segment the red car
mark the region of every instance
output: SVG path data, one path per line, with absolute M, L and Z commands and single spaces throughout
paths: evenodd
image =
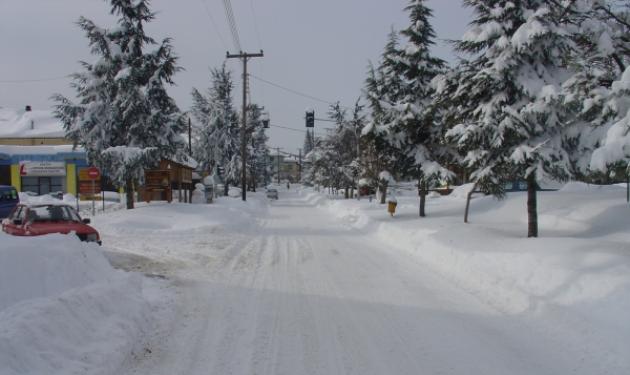
M 82 219 L 78 214 L 73 207 L 65 204 L 31 204 L 21 203 L 16 206 L 8 217 L 2 221 L 2 230 L 9 234 L 19 236 L 36 236 L 54 233 L 68 234 L 73 232 L 83 241 L 101 244 L 100 235 L 93 227 L 89 226 L 90 219 Z

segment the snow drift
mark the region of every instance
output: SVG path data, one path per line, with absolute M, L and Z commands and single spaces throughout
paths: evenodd
M 545 324 L 544 330 L 551 333 L 565 346 L 582 342 L 609 368 L 630 368 L 630 359 L 624 354 L 630 352 L 630 324 L 626 314 L 630 309 L 630 209 L 625 200 L 625 189 L 615 186 L 596 186 L 573 182 L 556 192 L 539 192 L 539 222 L 541 237 L 532 240 L 525 237 L 527 218 L 525 192 L 509 193 L 503 201 L 477 194 L 471 205 L 471 224 L 463 224 L 463 212 L 468 185 L 455 190 L 453 195 L 427 201 L 428 218 L 418 219 L 418 199 L 412 192 L 400 198 L 395 218 L 388 217 L 384 206 L 375 201 L 314 198 L 315 193 L 308 193 L 308 199 L 329 210 L 350 227 L 364 231 L 366 235 L 373 235 L 395 250 L 407 251 L 419 262 L 468 291 L 503 314 L 539 317 Z
M 73 236 L 57 235 L 25 238 L 15 237 L 0 233 L 0 328 L 0 373 L 4 375 L 27 374 L 113 374 L 137 348 L 150 323 L 148 316 L 149 305 L 143 297 L 143 280 L 140 275 L 114 270 L 103 255 L 98 245 L 83 243 Z

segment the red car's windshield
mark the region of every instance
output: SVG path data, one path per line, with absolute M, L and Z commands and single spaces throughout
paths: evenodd
M 29 212 L 28 210 L 27 220 L 32 222 L 53 221 L 72 221 L 79 222 L 80 220 L 79 216 L 72 208 L 68 206 L 56 205 L 46 205 L 44 206 L 38 206 L 30 207 Z

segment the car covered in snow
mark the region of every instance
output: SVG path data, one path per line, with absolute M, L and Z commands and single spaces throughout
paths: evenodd
M 271 188 L 266 190 L 266 195 L 268 199 L 273 199 L 277 200 L 278 198 L 278 193 L 277 189 L 276 189 Z
M 37 236 L 55 233 L 66 234 L 74 233 L 81 241 L 101 243 L 99 232 L 89 225 L 91 219 L 82 219 L 73 207 L 69 205 L 61 203 L 55 204 L 51 203 L 37 204 L 19 203 L 13 210 L 9 216 L 2 221 L 2 230 L 9 234 L 17 236 Z
M 15 207 L 20 201 L 19 196 L 16 190 L 13 186 L 0 185 L 0 219 L 8 217 Z

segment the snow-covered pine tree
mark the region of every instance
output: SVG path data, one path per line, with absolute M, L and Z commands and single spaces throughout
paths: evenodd
M 93 63 L 81 62 L 84 71 L 72 75 L 78 99 L 78 104 L 59 94 L 54 95 L 56 116 L 63 122 L 67 137 L 86 149 L 89 161 L 97 166 L 117 185 L 127 187 L 127 208 L 133 208 L 133 183 L 143 179 L 143 170 L 163 157 L 178 158 L 178 151 L 184 148 L 185 142 L 182 136 L 186 125 L 184 117 L 168 94 L 165 85 L 173 84 L 172 77 L 179 69 L 169 37 L 158 43 L 145 33 L 145 25 L 154 19 L 154 13 L 149 10 L 149 0 L 110 0 L 112 14 L 118 17 L 118 27 L 107 29 L 99 27 L 92 21 L 81 17 L 77 23 L 87 36 L 92 53 L 99 58 Z
M 434 43 L 435 33 L 430 23 L 432 12 L 425 4 L 427 0 L 412 0 L 405 9 L 409 14 L 410 25 L 399 33 L 406 39 L 398 53 L 398 70 L 403 78 L 401 85 L 402 96 L 394 105 L 386 109 L 392 119 L 390 141 L 401 150 L 399 173 L 407 177 L 417 178 L 420 195 L 419 215 L 425 217 L 425 199 L 431 183 L 442 178 L 451 178 L 452 174 L 446 167 L 451 155 L 444 140 L 445 129 L 436 108 L 433 104 L 434 92 L 431 82 L 436 76 L 444 71 L 446 63 L 442 60 L 431 55 L 430 48 Z
M 306 155 L 312 151 L 315 145 L 315 142 L 313 133 L 309 129 L 306 133 L 304 140 L 303 146 L 304 154 Z
M 302 178 L 302 183 L 307 184 L 312 184 L 310 169 L 312 165 L 312 162 L 310 157 L 310 153 L 314 150 L 315 146 L 315 139 L 314 132 L 308 128 L 304 139 L 303 148 Z
M 385 111 L 394 105 L 401 97 L 402 76 L 400 71 L 398 41 L 398 33 L 392 28 L 377 68 L 370 63 L 365 84 L 364 95 L 367 100 L 367 104 L 370 111 L 369 115 L 370 119 L 362 131 L 361 135 L 363 139 L 365 158 L 365 168 L 362 175 L 370 180 L 375 188 L 378 184 L 379 191 L 386 192 L 387 187 L 380 185 L 379 175 L 382 171 L 395 169 L 395 165 L 400 158 L 400 148 L 395 146 L 391 141 L 393 139 L 391 111 Z M 381 194 L 381 203 L 385 204 L 385 194 Z
M 335 128 L 332 135 L 327 140 L 330 144 L 332 150 L 335 150 L 334 164 L 330 167 L 338 169 L 335 174 L 338 178 L 339 187 L 343 187 L 345 198 L 349 198 L 349 192 L 354 187 L 354 183 L 356 179 L 356 171 L 353 167 L 353 163 L 357 158 L 357 152 L 358 137 L 359 133 L 355 131 L 350 123 L 347 119 L 347 112 L 338 102 L 330 106 L 328 114 L 329 118 L 335 122 Z
M 249 183 L 251 191 L 256 191 L 256 187 L 260 184 L 264 186 L 270 182 L 268 170 L 269 152 L 267 145 L 268 137 L 266 134 L 262 121 L 262 108 L 255 104 L 250 104 L 248 110 L 248 134 L 251 134 L 249 145 L 249 158 L 248 163 L 250 167 L 249 177 Z
M 630 65 L 630 4 L 611 1 L 588 1 L 584 0 L 576 29 L 578 47 L 572 57 L 572 64 L 578 68 L 577 74 L 565 84 L 566 96 L 566 103 L 576 109 L 578 116 L 576 121 L 584 121 L 591 125 L 591 131 L 581 132 L 580 141 L 577 145 L 580 157 L 576 163 L 582 173 L 590 175 L 597 173 L 606 176 L 629 167 L 630 158 Z M 625 170 L 626 175 L 630 170 Z
M 568 31 L 568 22 L 565 16 L 575 10 L 576 2 L 552 2 L 544 0 L 511 1 L 505 0 L 464 0 L 465 5 L 473 8 L 475 19 L 457 46 L 458 50 L 469 54 L 472 58 L 469 63 L 474 74 L 466 76 L 457 91 L 473 99 L 462 102 L 474 107 L 463 110 L 469 116 L 447 133 L 466 154 L 465 163 L 472 171 L 471 177 L 474 182 L 499 186 L 508 179 L 522 178 L 528 181 L 528 237 L 538 237 L 536 196 L 537 180 L 544 178 L 564 179 L 572 174 L 571 158 L 566 148 L 573 130 L 568 126 L 566 109 L 562 104 L 561 87 L 571 73 L 567 60 L 570 51 L 575 47 Z
M 240 144 L 240 135 L 238 123 L 238 116 L 234 108 L 232 95 L 233 83 L 230 72 L 224 63 L 220 68 L 211 69 L 211 86 L 205 96 L 193 88 L 193 104 L 191 111 L 196 123 L 196 144 L 193 148 L 193 155 L 207 169 L 217 173 L 218 167 L 222 167 L 224 171 L 222 177 L 226 195 L 230 184 L 236 184 L 240 179 L 239 174 L 240 170 L 238 154 L 238 148 Z
M 362 171 L 366 169 L 365 164 L 366 159 L 365 156 L 365 148 L 361 136 L 363 130 L 366 124 L 366 116 L 364 112 L 364 106 L 361 102 L 361 97 L 359 97 L 356 102 L 352 110 L 351 118 L 347 122 L 346 128 L 347 127 L 350 137 L 351 145 L 356 150 L 352 161 L 350 165 L 350 172 L 353 178 L 352 186 L 357 189 L 357 195 L 359 187 L 358 185 L 359 180 L 362 176 Z

